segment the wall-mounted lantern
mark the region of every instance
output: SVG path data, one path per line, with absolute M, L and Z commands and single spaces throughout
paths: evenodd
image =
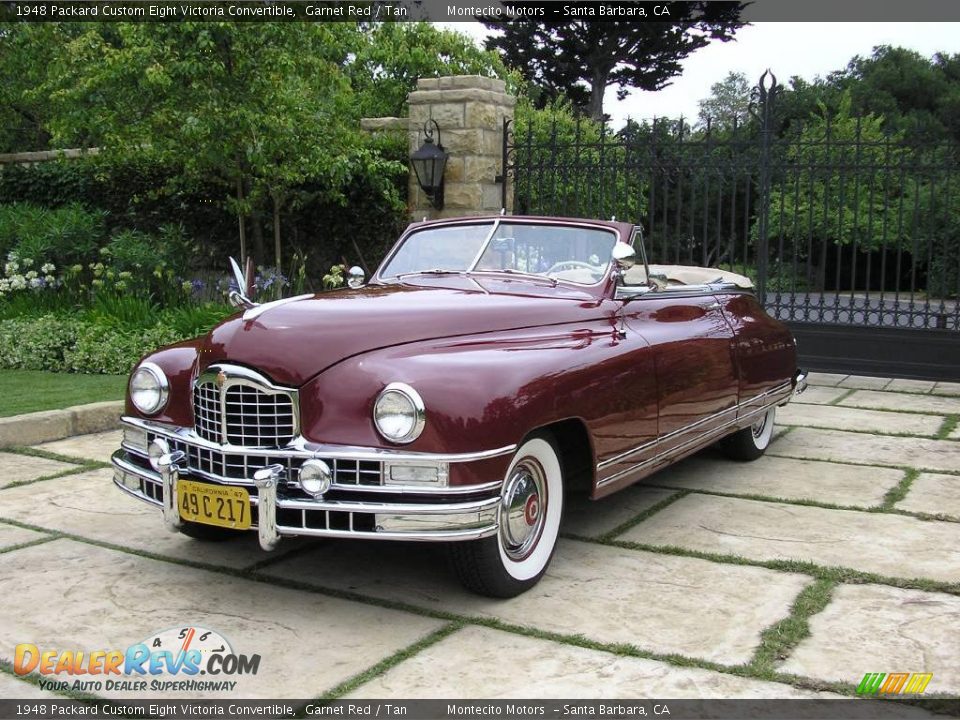
M 435 120 L 429 119 L 424 124 L 423 131 L 425 138 L 423 144 L 410 157 L 410 161 L 416 175 L 419 185 L 430 200 L 433 207 L 439 210 L 443 208 L 444 202 L 444 190 L 443 175 L 448 156 L 440 141 L 440 129 Z M 436 131 L 437 140 L 434 144 L 434 133 L 430 126 L 431 122 Z

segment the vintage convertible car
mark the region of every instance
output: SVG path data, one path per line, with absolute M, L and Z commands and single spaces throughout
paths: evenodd
M 805 387 L 805 374 L 796 368 L 796 343 L 787 328 L 764 313 L 745 277 L 714 269 L 648 265 L 638 227 L 613 221 L 497 216 L 434 221 L 411 224 L 366 286 L 359 268 L 351 269 L 348 289 L 256 305 L 241 291 L 231 297 L 243 310 L 202 337 L 148 354 L 130 375 L 121 449 L 112 456 L 117 487 L 162 509 L 167 528 L 200 539 L 217 540 L 255 529 L 263 549 L 273 549 L 284 535 L 449 542 L 453 565 L 464 585 L 482 594 L 509 598 L 536 584 L 551 561 L 567 495 L 580 491 L 595 499 L 613 493 L 714 442 L 740 460 L 758 458 L 770 442 L 776 408 Z M 234 262 L 239 288 L 247 285 Z

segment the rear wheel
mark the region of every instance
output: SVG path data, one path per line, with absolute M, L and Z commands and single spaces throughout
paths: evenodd
M 237 538 L 243 533 L 241 531 L 204 524 L 187 521 L 183 521 L 179 529 L 180 533 L 198 540 L 210 542 L 220 542 Z
M 514 597 L 534 586 L 546 571 L 555 549 L 563 508 L 563 474 L 559 456 L 551 436 L 545 433 L 530 437 L 517 451 L 506 473 L 498 514 L 498 531 L 496 535 L 480 540 L 451 546 L 451 555 L 455 571 L 465 587 L 481 595 L 500 598 Z
M 720 443 L 720 449 L 727 455 L 733 459 L 744 461 L 755 460 L 764 454 L 771 441 L 775 419 L 776 408 L 772 407 L 758 418 L 752 425 L 742 429 L 724 439 Z

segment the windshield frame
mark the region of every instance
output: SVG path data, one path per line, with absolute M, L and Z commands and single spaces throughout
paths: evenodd
M 486 276 L 503 275 L 515 280 L 524 277 L 561 284 L 583 289 L 605 286 L 609 281 L 615 265 L 612 258 L 608 259 L 605 271 L 599 280 L 589 284 L 551 277 L 545 274 L 519 272 L 513 273 L 491 270 L 476 270 L 476 265 L 486 251 L 493 237 L 502 223 L 519 224 L 538 226 L 548 225 L 575 228 L 585 228 L 610 233 L 614 239 L 614 244 L 622 240 L 621 233 L 618 228 L 606 223 L 572 219 L 530 218 L 526 216 L 516 216 L 498 215 L 422 222 L 411 224 L 400 237 L 380 264 L 371 280 L 381 284 L 395 284 L 404 282 L 403 277 L 410 277 L 414 275 L 423 275 L 426 271 L 414 271 L 391 276 L 383 276 L 383 272 L 411 235 L 428 229 L 461 225 L 490 225 L 490 230 L 485 237 L 469 268 L 465 270 L 448 270 L 452 274 L 482 277 Z

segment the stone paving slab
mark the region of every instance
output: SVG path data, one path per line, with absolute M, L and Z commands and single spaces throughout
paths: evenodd
M 953 472 L 960 469 L 960 445 L 950 440 L 939 440 L 908 437 L 881 436 L 832 430 L 825 430 L 797 427 L 766 451 L 772 455 L 808 459 L 814 459 L 871 465 L 908 466 L 924 470 Z
M 813 500 L 830 504 L 869 507 L 879 505 L 889 489 L 897 485 L 904 475 L 904 471 L 887 468 L 870 468 L 807 460 L 797 460 L 766 455 L 752 462 L 742 463 L 719 457 L 719 453 L 704 453 L 670 467 L 649 478 L 646 482 L 654 485 L 744 495 L 760 495 L 791 500 Z
M 931 394 L 937 395 L 950 396 L 955 396 L 960 397 L 960 383 L 954 382 L 937 382 Z
M 806 404 L 814 404 L 825 405 L 837 400 L 851 391 L 847 388 L 841 388 L 814 386 L 808 386 L 804 392 L 798 396 L 792 398 L 791 402 Z
M 800 642 L 780 669 L 786 672 L 832 681 L 842 681 L 857 684 L 866 672 L 933 672 L 933 677 L 925 692 L 960 695 L 960 597 L 939 593 L 932 593 L 874 585 L 840 585 L 834 591 L 833 598 L 824 611 L 810 619 L 811 636 Z
M 850 376 L 838 383 L 838 387 L 850 389 L 862 389 L 883 390 L 892 382 L 891 378 L 882 377 L 856 376 Z
M 0 522 L 0 551 L 15 546 L 41 539 L 48 536 L 43 533 L 6 524 Z
M 953 440 L 960 440 L 960 425 L 952 430 L 948 436 L 948 439 Z
M 681 699 L 721 698 L 791 698 L 830 697 L 826 694 L 800 690 L 784 684 L 762 681 L 696 668 L 679 667 L 652 660 L 619 656 L 603 652 L 476 626 L 468 626 L 428 648 L 357 689 L 347 698 L 370 699 L 397 697 L 467 698 L 507 699 L 512 698 L 628 699 L 659 697 Z
M 602 643 L 628 643 L 654 652 L 677 653 L 735 665 L 750 660 L 763 629 L 786 616 L 796 595 L 810 582 L 809 577 L 748 567 L 717 564 L 703 560 L 636 551 L 570 540 L 560 542 L 549 570 L 538 586 L 509 601 L 486 599 L 463 590 L 443 561 L 443 549 L 343 541 L 264 568 L 263 573 L 447 612 L 491 618 L 529 628 L 570 635 L 582 635 Z
M 178 533 L 171 533 L 164 527 L 161 510 L 122 493 L 112 482 L 112 470 L 102 469 L 5 490 L 0 493 L 0 516 L 87 538 L 173 558 L 233 568 L 243 568 L 274 556 L 261 550 L 255 533 L 245 533 L 235 541 L 216 543 L 198 541 Z M 295 538 L 281 547 L 282 552 L 318 541 L 305 538 Z
M 216 630 L 232 644 L 235 652 L 262 655 L 258 674 L 239 676 L 235 690 L 222 698 L 313 698 L 441 627 L 442 622 L 413 614 L 265 584 L 60 539 L 47 544 L 0 555 L 0 595 L 11 600 L 0 605 L 0 657 L 11 662 L 16 643 L 28 641 L 46 648 L 87 650 L 124 649 L 169 628 L 195 626 Z M 105 697 L 211 697 L 211 693 L 181 692 L 103 692 Z M 55 611 L 24 613 L 24 603 Z
M 960 398 L 943 397 L 930 395 L 918 395 L 914 394 L 881 392 L 865 390 L 858 390 L 838 404 L 844 406 L 927 413 L 944 415 L 951 414 L 960 414 Z
M 61 472 L 68 471 L 76 466 L 70 464 L 37 457 L 7 452 L 0 452 L 0 489 L 14 483 L 34 480 L 41 477 L 55 474 Z
M 795 403 L 791 403 L 777 410 L 776 422 L 788 425 L 892 434 L 906 434 L 935 436 L 943 422 L 943 416 L 902 413 L 838 406 L 807 405 Z
M 0 698 L 7 700 L 42 700 L 65 699 L 61 696 L 49 691 L 44 691 L 34 684 L 17 678 L 4 672 L 0 672 Z
M 113 452 L 119 449 L 123 431 L 117 430 L 110 431 L 77 436 L 34 446 L 34 448 L 67 456 L 80 458 L 102 462 L 109 462 Z
M 906 497 L 894 505 L 899 509 L 917 512 L 946 515 L 960 519 L 960 476 L 925 473 L 921 473 L 912 483 Z
M 884 389 L 887 391 L 929 394 L 934 388 L 937 382 L 933 381 L 908 379 L 896 378 Z
M 835 387 L 843 380 L 850 376 L 844 374 L 840 374 L 817 372 L 810 372 L 807 379 L 808 385 Z
M 871 513 L 693 494 L 682 498 L 625 533 L 618 539 L 659 546 L 677 546 L 698 551 L 734 555 L 756 560 L 800 560 L 827 566 L 838 566 L 905 579 L 924 578 L 953 583 L 960 582 L 960 523 L 926 521 L 902 515 Z
M 640 482 L 613 495 L 594 501 L 584 497 L 573 498 L 565 508 L 562 531 L 584 537 L 596 538 L 629 521 L 658 503 L 676 493 L 672 491 L 648 487 Z

